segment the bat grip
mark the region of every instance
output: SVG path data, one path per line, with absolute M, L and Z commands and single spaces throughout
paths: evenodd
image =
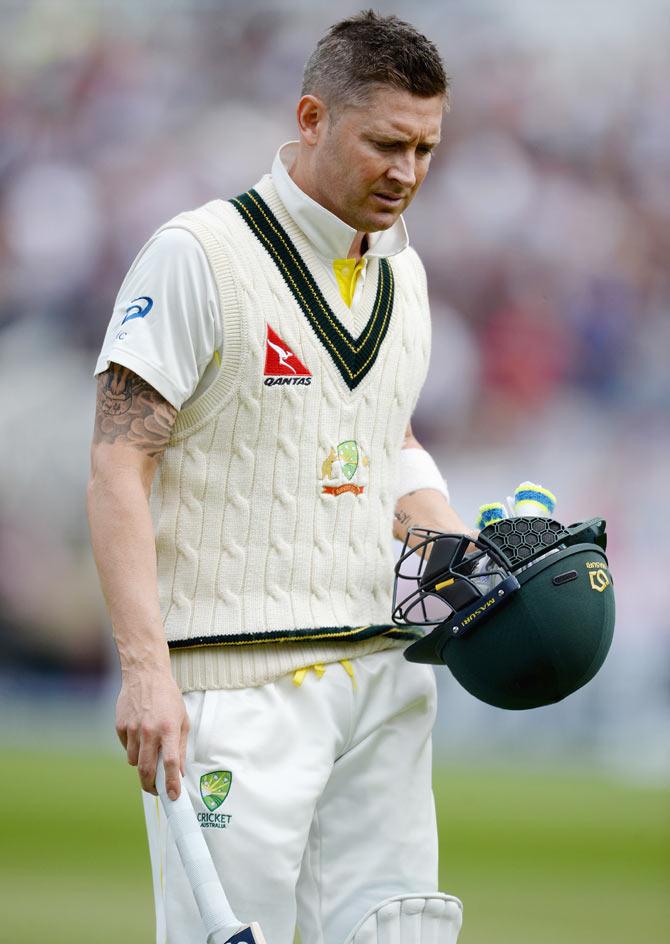
M 181 781 L 180 796 L 172 802 L 167 795 L 162 754 L 159 752 L 156 776 L 156 786 L 185 871 L 190 884 L 206 931 L 209 944 L 227 941 L 244 927 L 236 917 L 226 897 L 189 797 L 185 783 Z

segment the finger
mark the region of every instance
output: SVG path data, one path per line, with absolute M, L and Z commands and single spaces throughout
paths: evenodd
M 190 726 L 187 717 L 185 719 L 180 732 L 179 755 L 179 765 L 181 774 L 184 776 L 185 772 L 186 754 L 189 730 Z
M 157 791 L 155 785 L 155 777 L 158 751 L 160 743 L 158 735 L 154 732 L 148 731 L 144 731 L 141 736 L 137 766 L 141 784 L 143 790 L 157 796 Z
M 179 796 L 181 788 L 180 771 L 180 740 L 177 734 L 164 737 L 162 745 L 163 762 L 165 771 L 166 789 L 168 796 L 171 800 L 175 800 Z
M 124 749 L 127 749 L 128 737 L 127 730 L 125 726 L 116 726 L 116 732 L 118 737 Z
M 128 764 L 135 767 L 138 765 L 139 752 L 140 746 L 139 734 L 137 728 L 129 726 L 126 730 L 126 744 L 124 745 L 126 748 Z

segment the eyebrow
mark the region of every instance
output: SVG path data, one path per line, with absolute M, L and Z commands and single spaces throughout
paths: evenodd
M 382 132 L 369 131 L 368 136 L 377 140 L 389 143 L 411 143 L 412 138 L 401 133 L 393 134 Z M 441 139 L 438 138 L 436 141 L 421 141 L 418 143 L 431 148 L 435 148 L 439 144 Z

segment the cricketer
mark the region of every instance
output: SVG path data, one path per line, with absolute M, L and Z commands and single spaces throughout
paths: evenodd
M 450 95 L 441 55 L 431 41 L 403 20 L 366 11 L 331 26 L 307 60 L 296 112 L 298 138 L 279 147 L 269 173 L 245 192 L 181 213 L 159 228 L 140 251 L 123 282 L 96 367 L 97 404 L 88 501 L 93 548 L 113 627 L 123 678 L 116 711 L 116 730 L 142 785 L 153 875 L 158 944 L 206 944 L 204 927 L 156 794 L 157 756 L 162 751 L 168 795 L 178 796 L 181 772 L 230 904 L 242 921 L 259 921 L 269 944 L 292 944 L 297 925 L 303 944 L 348 944 L 392 940 L 456 942 L 461 922 L 461 902 L 437 890 L 437 834 L 431 783 L 431 740 L 436 694 L 432 667 L 405 661 L 402 652 L 418 631 L 392 623 L 393 537 L 404 539 L 411 524 L 464 535 L 470 531 L 450 504 L 444 478 L 412 433 L 410 420 L 429 366 L 430 316 L 424 268 L 410 243 L 403 215 L 427 175 Z

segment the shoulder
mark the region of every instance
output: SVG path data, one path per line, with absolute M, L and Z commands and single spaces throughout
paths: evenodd
M 425 273 L 424 266 L 418 253 L 413 246 L 408 245 L 394 258 L 402 261 L 407 266 L 420 273 Z
M 425 282 L 425 270 L 422 262 L 417 252 L 413 247 L 408 245 L 400 252 L 390 257 L 389 260 L 394 270 L 409 277 L 413 276 Z
M 184 234 L 198 245 L 204 255 L 214 264 L 218 261 L 230 261 L 236 254 L 247 229 L 238 212 L 229 200 L 215 199 L 197 208 L 183 212 L 172 218 L 154 234 L 154 239 L 166 232 L 183 235 L 179 245 L 184 246 Z M 179 236 L 173 235 L 173 239 L 179 240 Z
M 398 254 L 389 258 L 396 279 L 405 289 L 415 291 L 422 295 L 427 295 L 427 284 L 425 268 L 416 250 L 412 246 L 408 246 Z
M 157 292 L 182 293 L 187 290 L 191 291 L 198 290 L 198 294 L 210 291 L 210 268 L 207 256 L 203 246 L 193 233 L 182 227 L 173 227 L 168 224 L 156 232 L 143 247 L 134 261 L 123 285 L 119 297 L 127 296 L 129 291 L 145 295 L 144 288 L 149 285 Z
M 202 230 L 216 230 L 239 218 L 239 214 L 230 200 L 218 198 L 207 202 L 196 208 L 184 211 L 176 215 L 161 227 L 156 233 L 160 233 L 166 230 L 182 230 L 190 233 L 197 238 Z
M 207 257 L 197 239 L 185 229 L 167 225 L 153 235 L 141 250 L 125 278 L 119 291 L 95 370 L 96 375 L 106 370 L 110 363 L 116 363 L 132 371 L 153 387 L 177 409 L 191 396 L 199 381 L 203 366 L 211 361 L 214 350 L 221 346 L 220 307 L 218 295 Z
M 172 264 L 176 261 L 197 263 L 204 259 L 204 253 L 201 245 L 197 238 L 185 227 L 174 225 L 170 222 L 156 232 L 147 242 L 139 255 L 138 260 L 150 261 L 156 265 Z

